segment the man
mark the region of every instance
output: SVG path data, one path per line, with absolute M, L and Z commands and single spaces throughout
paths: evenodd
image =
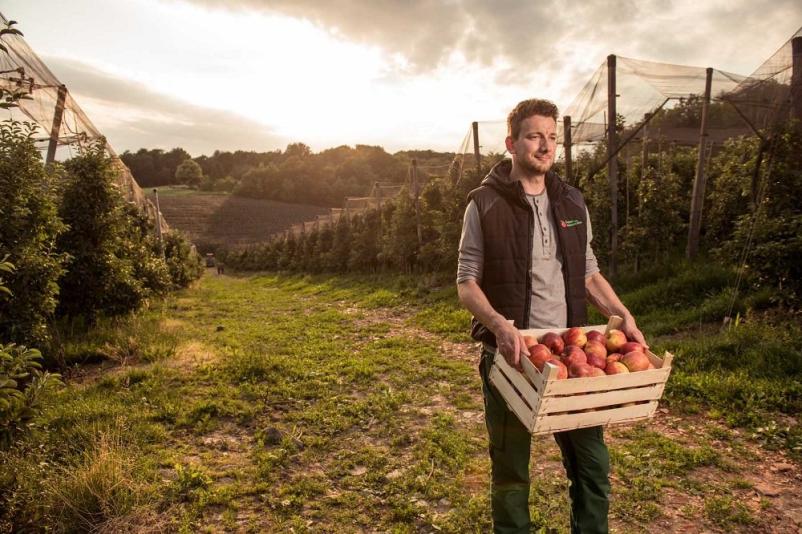
M 491 501 L 495 533 L 529 533 L 529 464 L 531 436 L 487 378 L 497 346 L 509 364 L 519 369 L 527 350 L 519 328 L 562 328 L 587 324 L 586 300 L 595 305 L 605 316 L 616 314 L 624 318 L 623 331 L 629 336 L 645 344 L 635 320 L 600 273 L 591 246 L 592 235 L 589 215 L 580 191 L 562 181 L 551 169 L 555 158 L 557 109 L 550 101 L 535 99 L 521 102 L 509 113 L 506 147 L 512 158 L 496 164 L 478 188 L 469 194 L 460 244 L 457 284 L 460 301 L 473 315 L 472 336 L 484 344 L 480 363 L 492 468 Z M 607 533 L 609 456 L 600 426 L 555 434 L 570 483 L 572 533 Z

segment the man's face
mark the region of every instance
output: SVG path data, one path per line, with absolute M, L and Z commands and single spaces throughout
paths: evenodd
M 557 141 L 556 130 L 556 123 L 553 118 L 539 115 L 534 115 L 523 120 L 520 125 L 520 130 L 517 140 L 509 136 L 505 139 L 507 149 L 512 156 L 516 164 L 526 173 L 540 175 L 544 174 L 550 170 L 554 162 Z

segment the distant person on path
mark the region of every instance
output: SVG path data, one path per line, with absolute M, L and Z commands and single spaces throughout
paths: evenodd
M 519 329 L 536 328 L 562 328 L 587 325 L 586 299 L 607 316 L 614 314 L 624 317 L 623 332 L 646 345 L 634 318 L 600 272 L 591 246 L 592 234 L 589 215 L 581 191 L 563 182 L 551 169 L 555 159 L 557 107 L 547 100 L 533 99 L 520 102 L 509 114 L 506 147 L 512 158 L 499 162 L 468 197 L 459 249 L 457 282 L 460 301 L 473 315 L 471 337 L 483 343 L 480 363 L 491 464 L 491 505 L 495 533 L 528 533 L 531 525 L 528 504 L 530 485 L 529 467 L 531 435 L 509 408 L 488 378 L 497 346 L 509 364 L 519 369 L 527 350 Z M 608 533 L 609 477 L 609 457 L 601 426 L 554 433 L 570 483 L 571 533 Z

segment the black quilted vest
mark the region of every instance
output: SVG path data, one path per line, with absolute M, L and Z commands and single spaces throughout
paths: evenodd
M 474 201 L 479 211 L 484 243 L 484 266 L 480 286 L 494 309 L 506 318 L 513 320 L 518 329 L 528 329 L 529 311 L 531 296 L 531 257 L 534 235 L 533 210 L 526 198 L 520 181 L 510 181 L 511 159 L 497 163 L 479 187 L 469 193 L 468 199 Z M 556 239 L 563 258 L 562 270 L 565 282 L 568 326 L 581 326 L 587 324 L 585 277 L 585 261 L 587 241 L 587 224 L 585 203 L 579 190 L 563 182 L 555 173 L 549 172 L 546 176 L 546 188 L 557 231 Z M 474 339 L 496 347 L 494 335 L 474 317 L 471 334 Z

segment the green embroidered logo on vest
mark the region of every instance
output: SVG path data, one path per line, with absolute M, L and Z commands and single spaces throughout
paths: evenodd
M 581 222 L 583 221 L 576 219 L 570 219 L 568 220 L 562 220 L 561 219 L 560 224 L 562 228 L 567 228 L 577 226 L 583 223 Z

